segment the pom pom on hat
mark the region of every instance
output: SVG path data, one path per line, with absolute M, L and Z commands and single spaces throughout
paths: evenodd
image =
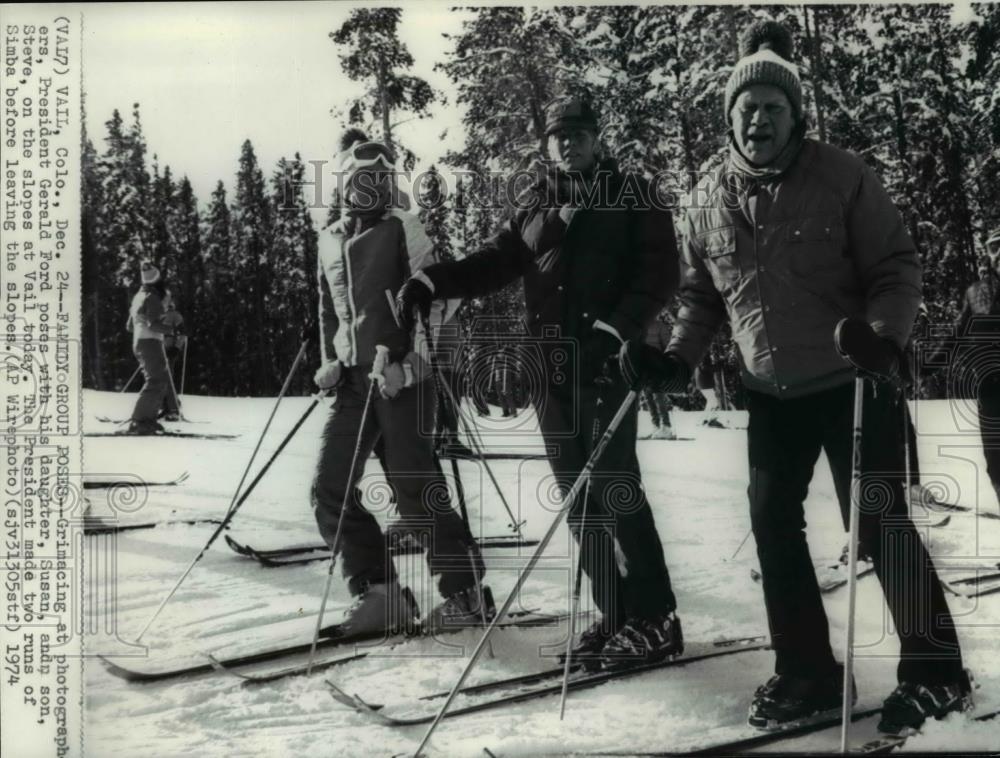
M 359 142 L 365 142 L 369 141 L 367 134 L 359 128 L 355 127 L 349 127 L 340 135 L 338 148 L 340 152 L 345 151 L 353 145 Z
M 740 58 L 745 58 L 764 49 L 769 49 L 787 61 L 792 61 L 794 44 L 790 33 L 785 27 L 773 20 L 756 21 L 744 31 L 739 42 L 739 52 Z
M 793 53 L 793 40 L 787 29 L 773 20 L 756 21 L 742 33 L 739 46 L 741 58 L 734 67 L 725 87 L 724 102 L 725 113 L 728 121 L 734 102 L 741 91 L 751 86 L 761 84 L 775 86 L 781 89 L 787 96 L 793 109 L 796 120 L 800 119 L 802 114 L 802 91 L 797 67 L 791 60 Z

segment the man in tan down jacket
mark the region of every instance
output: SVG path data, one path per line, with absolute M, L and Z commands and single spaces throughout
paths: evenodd
M 750 706 L 749 723 L 760 728 L 774 728 L 841 705 L 842 671 L 831 650 L 827 620 L 806 540 L 803 505 L 819 453 L 826 452 L 846 527 L 850 503 L 854 366 L 894 380 L 921 298 L 921 266 L 900 215 L 872 170 L 856 155 L 805 137 L 800 79 L 791 58 L 792 41 L 786 29 L 773 22 L 758 22 L 742 37 L 741 56 L 725 87 L 725 111 L 732 127 L 728 160 L 693 190 L 685 221 L 679 312 L 669 347 L 660 354 L 633 340 L 620 353 L 621 371 L 631 384 L 675 391 L 684 387 L 720 325 L 728 318 L 739 350 L 748 400 L 749 501 L 776 664 L 775 676 L 758 688 Z M 955 629 L 935 569 L 907 513 L 903 491 L 900 394 L 885 382 L 864 382 L 862 486 L 876 488 L 883 499 L 876 505 L 861 498 L 860 549 L 872 556 L 901 645 L 897 687 L 884 703 L 879 729 L 895 734 L 965 706 L 968 686 Z M 850 329 L 841 331 L 843 358 L 835 345 L 834 332 L 844 318 Z

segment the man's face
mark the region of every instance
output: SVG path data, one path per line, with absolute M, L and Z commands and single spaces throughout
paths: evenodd
M 345 187 L 345 204 L 353 210 L 367 212 L 382 210 L 388 207 L 392 194 L 392 172 L 377 166 L 371 166 L 355 170 L 348 178 Z
M 766 166 L 775 160 L 789 141 L 795 124 L 792 106 L 782 89 L 772 85 L 752 85 L 740 93 L 736 99 L 731 114 L 733 130 L 740 151 L 755 165 Z
M 594 132 L 584 129 L 560 129 L 550 135 L 548 143 L 550 158 L 559 163 L 560 168 L 566 171 L 590 172 L 597 164 L 597 136 Z

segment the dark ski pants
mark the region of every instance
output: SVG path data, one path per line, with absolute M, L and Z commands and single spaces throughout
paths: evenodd
M 133 351 L 139 363 L 144 379 L 144 383 L 141 389 L 131 416 L 132 421 L 148 421 L 155 422 L 166 395 L 170 394 L 170 382 L 167 363 L 162 342 L 155 339 L 139 339 L 134 342 Z
M 803 504 L 821 449 L 827 453 L 845 526 L 849 523 L 854 383 L 801 398 L 783 400 L 750 391 L 748 439 L 750 470 L 749 498 L 752 525 L 761 566 L 762 582 L 773 647 L 776 654 L 776 672 L 819 677 L 836 670 L 829 639 L 828 624 L 806 540 Z M 882 386 L 875 392 L 867 381 L 863 414 L 860 550 L 871 556 L 901 643 L 901 658 L 897 670 L 898 680 L 927 685 L 957 682 L 962 674 L 962 659 L 952 618 L 933 564 L 907 513 L 903 491 L 902 421 L 897 393 Z
M 397 577 L 385 536 L 375 518 L 361 503 L 355 485 L 361 479 L 366 461 L 380 438 L 384 448 L 384 471 L 397 500 L 399 513 L 415 526 L 428 528 L 431 536 L 428 560 L 432 574 L 438 575 L 438 590 L 446 597 L 475 585 L 472 565 L 481 576 L 484 570 L 479 550 L 463 520 L 451 507 L 448 489 L 433 451 L 432 438 L 424 432 L 431 429 L 435 410 L 432 381 L 426 380 L 402 390 L 394 399 L 383 399 L 376 389 L 361 436 L 359 457 L 353 481 L 348 481 L 351 463 L 358 438 L 368 389 L 370 366 L 347 368 L 322 434 L 321 448 L 312 488 L 312 502 L 321 536 L 332 547 L 341 510 L 345 508 L 339 550 L 343 574 L 353 595 L 361 593 L 367 584 L 395 581 Z M 347 492 L 355 493 L 348 504 Z
M 568 514 L 569 527 L 578 543 L 583 538 L 581 553 L 583 568 L 591 583 L 594 603 L 610 623 L 619 623 L 631 617 L 653 618 L 674 610 L 676 606 L 662 547 L 651 509 L 643 488 L 636 452 L 638 406 L 633 404 L 603 453 L 594 471 L 583 531 L 581 536 L 584 498 L 579 496 Z M 598 389 L 592 386 L 581 389 L 577 396 L 549 394 L 536 406 L 545 443 L 557 451 L 550 461 L 561 496 L 565 497 L 583 468 L 592 449 L 593 422 L 598 415 L 597 403 Z M 615 385 L 605 390 L 599 415 L 600 433 L 604 431 L 627 394 L 626 388 Z
M 981 383 L 978 401 L 978 411 L 980 432 L 987 469 L 987 473 L 1000 505 L 1000 380 L 995 378 Z

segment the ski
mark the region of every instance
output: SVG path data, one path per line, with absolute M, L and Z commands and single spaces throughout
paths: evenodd
M 744 753 L 749 750 L 775 743 L 785 739 L 807 735 L 835 727 L 842 723 L 841 712 L 839 708 L 826 711 L 765 731 L 760 731 L 748 726 L 741 728 L 757 732 L 748 736 L 704 746 L 682 753 L 686 755 L 727 755 Z M 880 706 L 852 710 L 851 719 L 852 723 L 875 716 L 881 712 Z M 674 752 L 643 754 L 646 755 L 674 755 Z
M 883 755 L 903 746 L 912 735 L 911 733 L 906 735 L 886 735 L 868 742 L 861 746 L 859 752 L 863 754 L 876 755 Z M 988 721 L 1000 716 L 1000 708 L 971 717 L 971 721 Z
M 93 518 L 85 517 L 84 522 L 84 535 L 119 533 L 127 531 L 151 529 L 161 526 L 177 525 L 222 524 L 221 520 L 209 518 L 203 519 L 184 519 L 131 523 L 115 523 Z
M 100 479 L 92 479 L 84 481 L 84 489 L 97 489 L 117 487 L 140 486 L 174 486 L 179 485 L 186 481 L 189 477 L 189 473 L 185 471 L 178 477 L 172 480 L 162 481 L 143 481 Z
M 240 555 L 248 557 L 269 568 L 297 565 L 330 559 L 329 547 L 324 543 L 290 546 L 285 548 L 267 549 L 259 549 L 239 542 L 226 534 L 225 539 L 230 548 Z M 486 537 L 476 541 L 480 549 L 532 547 L 538 544 L 538 540 L 520 540 L 512 535 L 508 536 Z M 390 545 L 390 555 L 402 555 L 423 552 L 424 546 L 417 542 L 401 542 Z
M 215 657 L 204 662 L 181 666 L 142 669 L 116 663 L 102 656 L 98 656 L 109 672 L 119 678 L 135 682 L 152 682 L 205 673 L 222 668 L 230 668 L 265 662 L 310 651 L 312 645 L 311 641 L 281 646 L 229 657 Z M 554 615 L 540 614 L 534 611 L 522 611 L 508 614 L 508 619 L 500 623 L 501 627 L 514 626 L 533 626 L 554 625 L 565 619 L 567 615 Z M 317 643 L 317 650 L 377 639 L 371 635 L 331 637 L 321 637 Z M 400 633 L 390 637 L 404 638 L 408 636 Z
M 1000 571 L 953 580 L 941 580 L 944 588 L 956 596 L 968 599 L 980 597 L 1000 592 Z
M 996 513 L 985 511 L 979 511 L 970 506 L 953 503 L 942 502 L 935 499 L 923 499 L 920 504 L 929 511 L 933 510 L 947 512 L 975 513 L 976 517 L 998 520 L 1000 520 L 1000 513 Z
M 847 585 L 847 577 L 843 575 L 844 566 L 838 563 L 827 566 L 816 566 L 817 576 L 817 581 L 820 591 L 825 594 Z M 874 572 L 874 567 L 871 563 L 858 568 L 857 577 L 861 578 Z M 750 569 L 751 580 L 759 584 L 762 577 L 759 569 Z M 820 576 L 821 570 L 825 574 Z
M 120 419 L 116 419 L 106 416 L 99 415 L 95 417 L 98 422 L 105 423 L 111 423 L 120 425 L 131 422 L 131 418 Z M 179 420 L 170 422 L 171 423 L 189 423 L 206 424 L 211 422 L 202 420 L 194 420 L 181 416 Z
M 458 716 L 558 694 L 562 691 L 561 678 L 564 670 L 560 667 L 547 671 L 469 687 L 459 691 L 465 694 L 474 695 L 489 690 L 502 689 L 503 694 L 448 711 L 445 718 Z M 768 644 L 762 641 L 756 642 L 721 641 L 697 646 L 701 652 L 625 669 L 602 671 L 591 673 L 582 668 L 575 668 L 568 682 L 568 689 L 574 691 L 595 687 L 610 681 L 626 678 L 666 668 L 685 665 L 712 658 L 768 648 Z M 379 724 L 396 727 L 418 725 L 433 722 L 437 711 L 409 717 L 392 716 L 383 712 L 384 706 L 367 702 L 356 695 L 350 695 L 333 682 L 326 680 L 334 699 L 364 715 Z M 447 697 L 448 693 L 436 693 L 421 699 Z M 512 688 L 519 691 L 508 692 Z
M 539 453 L 511 452 L 484 452 L 481 457 L 486 460 L 546 460 L 549 456 Z M 437 453 L 438 457 L 444 459 L 471 460 L 473 461 L 480 460 L 480 456 L 473 451 L 466 449 L 457 449 L 444 447 L 439 449 Z
M 247 674 L 231 670 L 230 666 L 212 657 L 208 656 L 216 670 L 229 674 L 241 680 L 247 686 L 272 682 L 285 678 L 307 674 L 308 664 L 297 665 L 262 674 Z M 512 614 L 499 624 L 500 628 L 513 628 L 522 629 L 553 626 L 569 618 L 569 614 L 547 615 L 529 611 Z M 367 657 L 369 653 L 362 653 L 354 655 L 313 663 L 312 671 L 319 671 Z M 444 634 L 465 631 L 468 627 L 440 632 Z M 422 635 L 416 634 L 407 636 L 404 640 Z M 394 643 L 388 647 L 394 647 L 399 643 Z
M 153 434 L 143 435 L 130 434 L 125 430 L 113 432 L 84 432 L 84 438 L 109 437 L 125 437 L 147 439 L 151 438 L 164 437 L 186 438 L 212 440 L 226 440 L 237 439 L 239 435 L 208 433 L 198 433 L 169 430 L 160 431 Z

